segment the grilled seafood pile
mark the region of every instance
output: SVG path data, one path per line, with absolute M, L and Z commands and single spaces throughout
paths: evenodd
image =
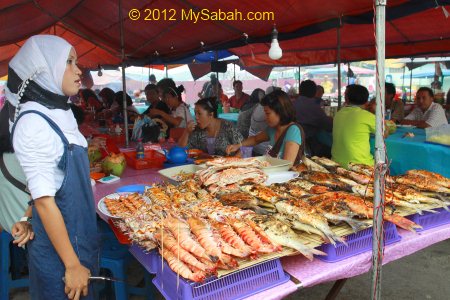
M 119 217 L 125 217 L 134 213 L 144 204 L 145 204 L 145 200 L 137 193 L 131 193 L 133 194 L 122 195 L 117 199 L 106 198 L 104 202 L 109 212 L 113 215 Z
M 215 194 L 219 192 L 230 191 L 238 191 L 239 189 L 238 183 L 242 181 L 257 183 L 262 183 L 266 181 L 267 177 L 265 173 L 260 169 L 268 164 L 255 158 L 246 158 L 246 159 L 231 157 L 227 158 L 220 158 L 209 161 L 205 164 L 209 167 L 207 169 L 196 171 L 196 175 L 200 183 L 208 189 L 211 193 Z
M 347 170 L 328 159 L 314 157 L 304 160 L 304 166 L 296 166 L 300 176 L 287 182 L 265 186 L 266 175 L 261 171 L 262 163 L 256 159 L 221 158 L 207 162 L 208 168 L 197 172 L 194 178 L 186 179 L 176 186 L 169 184 L 156 185 L 146 191 L 145 195 L 150 199 L 150 203 L 141 202 L 132 195 L 127 199 L 109 201 L 110 210 L 121 216 L 120 228 L 128 234 L 132 241 L 149 250 L 157 248 L 172 269 L 186 279 L 199 282 L 221 269 L 236 269 L 242 260 L 252 260 L 262 255 L 281 251 L 283 246 L 297 250 L 310 260 L 315 255 L 325 255 L 313 247 L 309 240 L 319 240 L 305 238 L 309 233 L 318 236 L 325 242 L 335 244 L 339 242 L 345 243 L 345 239 L 334 225 L 346 222 L 354 232 L 364 229 L 370 224 L 367 220 L 373 218 L 373 168 L 364 165 L 350 164 Z M 412 170 L 401 176 L 387 177 L 386 203 L 394 207 L 404 207 L 419 213 L 430 211 L 429 204 L 446 208 L 449 204 L 450 180 L 438 174 L 420 170 Z M 402 228 L 413 231 L 420 226 L 394 212 L 385 212 L 384 218 Z

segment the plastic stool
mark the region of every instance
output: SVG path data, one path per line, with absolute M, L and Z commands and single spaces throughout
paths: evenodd
M 10 256 L 9 245 L 13 238 L 10 234 L 3 230 L 0 234 L 0 300 L 9 300 L 9 293 L 10 289 L 25 287 L 29 287 L 29 279 L 25 278 L 14 280 L 11 279 L 10 272 Z
M 143 288 L 134 287 L 130 286 L 125 283 L 127 279 L 126 272 L 127 267 L 130 261 L 133 257 L 128 250 L 128 246 L 119 244 L 116 239 L 111 239 L 109 235 L 102 235 L 103 241 L 100 262 L 100 268 L 110 271 L 112 277 L 120 280 L 124 280 L 125 282 L 112 282 L 116 300 L 121 300 L 128 299 L 128 294 L 132 294 L 145 296 L 150 300 L 154 299 L 153 294 L 153 285 L 149 274 L 145 270 L 145 287 Z

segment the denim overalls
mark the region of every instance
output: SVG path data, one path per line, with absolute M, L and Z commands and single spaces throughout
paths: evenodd
M 64 153 L 57 167 L 66 173 L 62 184 L 55 196 L 55 202 L 61 212 L 72 245 L 82 265 L 89 269 L 94 276 L 98 273 L 99 263 L 99 237 L 97 232 L 96 217 L 93 194 L 90 179 L 90 173 L 87 149 L 81 146 L 69 143 L 59 127 L 48 117 L 39 111 L 27 111 L 20 114 L 14 125 L 11 135 L 13 135 L 17 120 L 29 113 L 35 113 L 44 118 L 61 139 L 64 145 Z M 65 284 L 62 279 L 65 274 L 65 267 L 53 246 L 47 234 L 35 207 L 32 207 L 32 225 L 35 235 L 34 240 L 28 242 L 30 290 L 31 300 L 52 300 L 67 299 L 64 289 Z M 89 284 L 89 296 L 83 299 L 94 299 L 93 286 Z

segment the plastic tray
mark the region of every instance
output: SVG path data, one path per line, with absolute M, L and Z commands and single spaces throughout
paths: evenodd
M 189 165 L 185 165 L 176 167 L 168 168 L 160 170 L 158 172 L 165 180 L 171 183 L 176 185 L 180 183 L 175 179 L 180 173 L 184 173 L 189 174 L 194 173 L 199 170 L 204 169 L 204 167 L 198 165 L 190 164 Z
M 368 228 L 353 234 L 347 236 L 346 239 L 348 246 L 342 243 L 337 243 L 335 247 L 331 244 L 324 244 L 316 249 L 326 252 L 327 256 L 316 256 L 316 258 L 326 262 L 335 262 L 340 261 L 345 259 L 362 253 L 368 251 L 372 249 L 372 236 L 373 228 Z M 402 239 L 398 233 L 395 225 L 389 222 L 384 222 L 384 227 L 385 235 L 384 240 L 385 246 L 399 241 Z
M 145 157 L 142 159 L 136 159 L 136 151 L 124 152 L 125 157 L 127 162 L 127 165 L 133 167 L 133 168 L 138 170 L 152 168 L 162 168 L 166 158 L 164 155 L 157 151 L 153 150 L 147 150 L 143 153 L 145 153 Z
M 140 194 L 142 194 L 145 192 L 145 188 L 148 187 L 150 188 L 152 186 L 148 185 L 137 184 L 133 185 L 130 185 L 122 186 L 117 189 L 116 188 L 116 193 L 119 192 L 136 192 Z
M 139 246 L 135 244 L 133 244 L 129 249 L 130 253 L 135 257 L 148 272 L 152 274 L 156 274 L 157 272 L 158 265 L 161 265 L 161 257 L 158 253 L 157 250 L 153 250 L 149 252 L 145 252 L 144 249 Z
M 446 224 L 450 224 L 450 212 L 446 211 L 443 207 L 438 209 L 434 209 L 439 213 L 436 213 L 426 212 L 422 214 L 424 215 L 416 214 L 406 217 L 417 224 L 422 226 L 424 228 L 416 230 L 418 232 L 436 227 Z
M 184 280 L 171 270 L 164 260 L 164 268 L 161 268 L 161 260 L 159 257 L 159 261 L 156 276 L 153 280 L 154 284 L 165 298 L 169 300 L 195 300 L 238 299 L 245 298 L 278 285 L 282 284 L 290 280 L 290 276 L 284 272 L 281 263 L 279 259 L 275 259 L 234 272 L 218 279 L 214 277 L 208 279 L 203 283 L 196 283 Z
M 128 245 L 132 243 L 131 242 L 127 236 L 118 228 L 114 225 L 111 219 L 108 219 L 108 224 L 109 224 L 111 229 L 116 237 L 120 244 Z

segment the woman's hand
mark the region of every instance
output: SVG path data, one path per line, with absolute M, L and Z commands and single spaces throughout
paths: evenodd
M 186 130 L 189 134 L 193 132 L 195 129 L 196 125 L 194 121 L 189 121 L 187 125 Z
M 34 237 L 34 232 L 33 232 L 31 224 L 28 222 L 16 222 L 12 227 L 11 233 L 14 238 L 14 239 L 13 243 L 20 247 L 24 246 L 28 241 L 33 239 Z
M 72 267 L 66 268 L 65 275 L 65 292 L 68 296 L 69 300 L 70 299 L 78 300 L 82 296 L 88 296 L 88 290 L 89 278 L 91 275 L 90 271 L 85 267 L 79 263 Z
M 235 144 L 227 146 L 226 151 L 227 155 L 231 155 L 229 154 L 234 153 L 236 152 L 240 149 L 241 145 L 239 144 Z

